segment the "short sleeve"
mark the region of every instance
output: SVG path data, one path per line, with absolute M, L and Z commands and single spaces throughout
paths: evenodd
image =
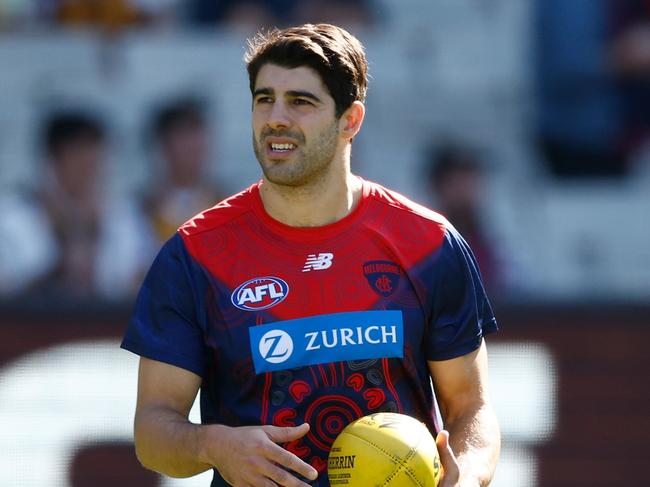
M 200 301 L 206 287 L 206 277 L 200 265 L 194 261 L 187 251 L 180 235 L 176 234 L 162 248 L 148 272 L 137 298 L 133 315 L 122 342 L 121 347 L 141 356 L 180 367 L 202 376 L 205 368 L 204 324 L 200 317 Z
M 432 360 L 446 360 L 461 356 L 471 352 L 480 346 L 483 336 L 497 330 L 497 325 L 492 308 L 484 288 L 477 263 L 471 250 L 459 233 L 450 225 L 447 229 L 442 246 L 435 261 L 431 319 L 428 329 L 428 342 L 427 359 Z

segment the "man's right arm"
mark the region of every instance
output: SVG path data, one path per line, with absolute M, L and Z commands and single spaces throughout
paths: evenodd
M 315 478 L 316 470 L 277 444 L 300 438 L 308 432 L 309 428 L 306 424 L 291 428 L 281 428 L 267 425 L 234 428 L 223 425 L 197 425 L 189 422 L 188 415 L 201 384 L 201 377 L 184 369 L 142 357 L 140 361 L 138 384 L 138 396 L 135 419 L 135 435 L 136 453 L 143 466 L 172 477 L 189 477 L 214 467 L 232 485 L 269 485 L 269 479 L 279 485 L 293 487 L 309 487 L 278 465 L 284 466 L 308 478 Z

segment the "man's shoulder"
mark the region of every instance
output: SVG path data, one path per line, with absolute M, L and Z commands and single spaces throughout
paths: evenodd
M 252 210 L 255 201 L 257 190 L 257 184 L 255 184 L 237 193 L 226 198 L 215 205 L 199 213 L 188 220 L 179 228 L 179 233 L 185 238 L 191 237 L 205 232 L 215 230 L 231 222 L 248 213 Z

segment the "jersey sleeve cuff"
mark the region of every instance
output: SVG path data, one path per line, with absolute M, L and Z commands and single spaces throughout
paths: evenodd
M 480 334 L 470 341 L 460 344 L 453 348 L 439 351 L 429 355 L 427 359 L 431 361 L 438 361 L 447 360 L 463 356 L 474 351 L 480 347 L 484 336 L 494 332 L 498 331 L 498 326 L 495 318 L 493 318 L 488 322 L 483 324 L 481 330 Z
M 130 340 L 124 339 L 121 344 L 121 348 L 140 356 L 143 357 L 172 365 L 194 373 L 200 377 L 203 377 L 204 371 L 204 367 L 201 365 L 196 363 L 187 357 L 172 353 L 168 351 L 154 350 L 140 343 Z

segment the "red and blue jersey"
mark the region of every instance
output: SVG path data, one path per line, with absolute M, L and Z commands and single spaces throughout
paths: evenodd
M 188 221 L 163 247 L 152 266 L 139 293 L 133 317 L 121 346 L 142 356 L 183 368 L 201 376 L 201 422 L 234 426 L 272 424 L 285 427 L 310 422 L 309 434 L 284 446 L 321 472 L 314 485 L 327 486 L 326 460 L 332 442 L 344 426 L 363 415 L 383 411 L 400 412 L 421 419 L 435 433 L 434 416 L 435 401 L 427 361 L 444 360 L 461 356 L 478 348 L 484 335 L 498 329 L 473 256 L 465 241 L 442 216 L 378 185 L 364 180 L 361 201 L 348 216 L 332 224 L 315 228 L 291 227 L 274 220 L 266 213 L 256 184 Z M 212 486 L 227 485 L 216 472 Z

